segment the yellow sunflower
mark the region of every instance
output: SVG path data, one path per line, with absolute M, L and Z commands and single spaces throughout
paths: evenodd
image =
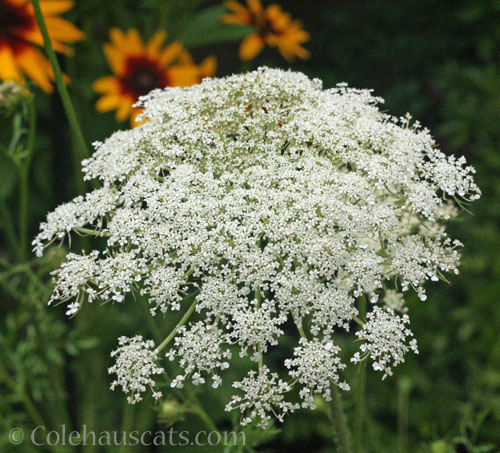
M 304 59 L 309 57 L 309 52 L 301 45 L 310 39 L 309 33 L 304 30 L 300 22 L 292 19 L 290 15 L 282 10 L 279 5 L 273 4 L 264 9 L 260 0 L 247 0 L 245 6 L 234 0 L 227 0 L 224 5 L 232 12 L 223 15 L 223 22 L 254 27 L 255 32 L 245 38 L 240 45 L 239 54 L 242 60 L 251 60 L 260 53 L 265 45 L 276 47 L 287 61 L 298 57 Z
M 160 31 L 153 35 L 148 42 L 144 44 L 137 30 L 132 29 L 125 33 L 115 28 L 110 31 L 110 42 L 104 45 L 104 52 L 111 69 L 114 75 L 100 78 L 94 84 L 94 90 L 102 95 L 96 104 L 97 110 L 101 112 L 116 110 L 116 120 L 123 121 L 130 116 L 132 126 L 138 125 L 136 118 L 142 109 L 133 107 L 139 97 L 148 93 L 155 88 L 163 88 L 169 86 L 188 86 L 198 83 L 205 77 L 214 76 L 216 69 L 216 61 L 214 57 L 207 58 L 201 65 L 197 66 L 182 45 L 176 42 L 165 46 L 166 32 Z
M 43 38 L 37 24 L 32 6 L 29 0 L 0 0 L 0 78 L 6 81 L 16 80 L 19 84 L 24 84 L 24 74 L 31 79 L 46 92 L 51 92 L 53 88 L 51 82 L 54 78 L 50 64 L 37 47 L 43 45 Z M 73 7 L 74 2 L 70 0 L 40 0 L 40 5 L 54 49 L 59 52 L 69 54 L 72 50 L 64 44 L 71 43 L 83 39 L 83 33 L 71 23 L 58 16 Z

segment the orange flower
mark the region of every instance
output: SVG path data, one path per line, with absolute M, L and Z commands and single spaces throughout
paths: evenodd
M 284 12 L 279 5 L 273 4 L 264 9 L 260 0 L 247 0 L 247 5 L 245 6 L 234 0 L 227 0 L 224 5 L 232 12 L 223 16 L 223 22 L 254 27 L 255 32 L 245 38 L 238 49 L 241 60 L 249 60 L 255 58 L 262 50 L 266 44 L 277 48 L 285 59 L 291 60 L 297 57 L 304 59 L 309 57 L 309 52 L 301 45 L 310 39 L 310 35 L 302 27 L 301 23 L 292 19 L 290 15 Z
M 29 0 L 0 0 L 0 78 L 6 81 L 16 80 L 19 84 L 24 84 L 24 74 L 31 79 L 46 92 L 51 92 L 53 88 L 51 82 L 54 78 L 50 64 L 44 55 L 35 47 L 43 45 L 43 38 L 37 24 L 32 6 Z M 74 3 L 70 0 L 40 0 L 40 5 L 54 49 L 59 52 L 69 54 L 72 50 L 65 45 L 83 39 L 83 33 L 71 23 L 58 16 L 71 9 Z
M 156 88 L 163 88 L 169 86 L 179 86 L 184 87 L 198 83 L 205 77 L 214 75 L 216 70 L 216 60 L 212 57 L 207 58 L 201 65 L 197 66 L 187 51 L 177 42 L 164 46 L 166 33 L 162 31 L 155 33 L 148 42 L 144 44 L 137 30 L 132 29 L 125 33 L 115 28 L 110 31 L 111 42 L 104 45 L 104 52 L 114 75 L 101 78 L 94 83 L 94 90 L 103 95 L 96 103 L 97 110 L 101 112 L 116 110 L 116 120 L 123 121 L 130 117 L 133 128 L 139 124 L 135 118 L 142 110 L 133 106 L 141 96 Z

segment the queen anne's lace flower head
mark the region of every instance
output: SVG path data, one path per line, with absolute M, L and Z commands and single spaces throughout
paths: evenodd
M 112 382 L 111 387 L 112 391 L 116 386 L 121 386 L 122 390 L 129 395 L 127 399 L 130 404 L 136 403 L 142 400 L 142 395 L 148 388 L 151 389 L 153 397 L 158 400 L 163 395 L 155 389 L 155 382 L 151 376 L 162 374 L 165 370 L 156 364 L 158 359 L 153 340 L 143 340 L 142 336 L 139 335 L 132 338 L 128 338 L 123 336 L 118 339 L 119 348 L 111 353 L 111 357 L 116 357 L 116 363 L 108 370 L 110 374 L 117 374 L 117 379 Z
M 184 375 L 178 375 L 172 382 L 172 387 L 182 388 L 183 383 L 188 376 L 192 376 L 192 382 L 196 385 L 205 383 L 204 373 L 210 373 L 212 377 L 212 387 L 217 388 L 222 382 L 217 370 L 223 370 L 229 368 L 228 360 L 231 358 L 231 353 L 228 348 L 222 349 L 225 337 L 221 329 L 216 326 L 199 321 L 193 325 L 188 330 L 185 326 L 181 327 L 175 339 L 175 346 L 166 355 L 171 361 L 178 357 L 180 366 L 184 369 Z
M 291 403 L 286 401 L 285 396 L 292 388 L 290 384 L 280 379 L 276 373 L 271 373 L 269 369 L 264 365 L 259 372 L 251 370 L 245 378 L 241 381 L 233 383 L 233 387 L 239 389 L 243 392 L 244 396 L 233 396 L 232 400 L 227 404 L 226 409 L 229 411 L 238 408 L 244 414 L 241 423 L 244 426 L 255 420 L 260 420 L 256 425 L 265 428 L 268 424 L 272 413 L 278 420 L 282 421 L 285 414 L 289 412 L 293 412 L 300 407 L 297 403 Z
M 374 367 L 389 375 L 408 350 L 417 350 L 408 327 L 406 311 L 403 294 L 412 288 L 425 300 L 425 281 L 443 279 L 446 272 L 458 272 L 460 242 L 448 237 L 443 223 L 458 214 L 457 206 L 478 198 L 480 192 L 464 159 L 447 156 L 438 150 L 428 130 L 406 118 L 394 118 L 377 108 L 382 101 L 367 90 L 350 89 L 344 84 L 324 91 L 320 82 L 299 73 L 265 68 L 222 79 L 205 79 L 201 85 L 154 91 L 143 99 L 145 124 L 132 130 L 117 132 L 103 143 L 97 143 L 94 155 L 84 162 L 85 179 L 97 179 L 102 187 L 57 208 L 48 216 L 33 244 L 39 256 L 50 242 L 61 240 L 72 231 L 95 236 L 104 252 L 71 253 L 55 275 L 56 284 L 52 300 L 69 301 L 68 314 L 75 314 L 83 303 L 101 299 L 122 303 L 137 291 L 149 301 L 152 314 L 170 315 L 172 311 L 188 312 L 198 319 L 187 321 L 169 345 L 168 357 L 177 360 L 184 371 L 170 384 L 181 387 L 186 380 L 202 385 L 208 376 L 217 387 L 230 361 L 227 345 L 237 349 L 256 370 L 234 386 L 244 393 L 231 401 L 227 407 L 244 409 L 246 422 L 258 417 L 264 426 L 271 412 L 279 417 L 297 407 L 284 399 L 297 386 L 304 405 L 311 407 L 315 392 L 329 398 L 329 384 L 348 388 L 341 375 L 344 365 L 334 336 L 353 327 L 353 317 L 359 322 L 357 304 L 360 296 L 371 300 L 365 325 L 357 331 L 361 349 L 352 360 L 374 359 Z M 136 400 L 158 371 L 152 346 L 139 340 L 122 340 L 112 372 L 118 372 L 118 384 Z M 292 322 L 304 337 L 287 363 L 290 381 L 280 380 L 265 364 L 267 350 L 276 346 Z M 135 373 L 136 363 L 146 364 L 147 375 Z M 186 294 L 196 307 L 187 311 Z
M 389 375 L 393 375 L 392 367 L 404 362 L 404 356 L 410 350 L 418 354 L 418 349 L 416 339 L 411 339 L 407 345 L 406 342 L 407 338 L 411 338 L 413 334 L 406 326 L 410 321 L 408 315 L 405 314 L 401 316 L 395 314 L 391 308 L 382 309 L 376 305 L 372 312 L 367 313 L 367 321 L 363 326 L 356 334 L 358 338 L 366 341 L 360 346 L 361 354 L 358 351 L 350 361 L 357 363 L 368 356 L 374 361 L 373 366 L 374 370 L 384 371 L 383 379 Z
M 289 375 L 296 380 L 301 385 L 300 396 L 303 401 L 302 406 L 315 409 L 313 394 L 321 394 L 327 401 L 331 400 L 331 389 L 332 382 L 345 390 L 349 390 L 349 385 L 345 382 L 340 382 L 339 372 L 347 366 L 341 362 L 338 355 L 341 349 L 330 340 L 315 340 L 309 341 L 303 338 L 299 340 L 300 346 L 294 349 L 294 359 L 285 359 L 285 366 L 290 369 Z

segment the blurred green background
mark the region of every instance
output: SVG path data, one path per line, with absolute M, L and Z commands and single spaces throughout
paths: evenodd
M 453 235 L 465 244 L 460 275 L 450 277 L 452 285 L 430 284 L 427 301 L 421 302 L 411 294 L 409 303 L 412 328 L 421 348 L 418 356 L 410 355 L 385 382 L 368 368 L 366 387 L 366 414 L 361 452 L 475 453 L 500 451 L 500 172 L 500 0 L 344 0 L 276 1 L 302 23 L 312 37 L 306 45 L 312 57 L 288 63 L 275 49 L 267 48 L 251 62 L 241 62 L 238 57 L 239 38 L 227 36 L 218 29 L 222 2 L 182 0 L 80 0 L 66 17 L 83 30 L 87 39 L 75 45 L 75 56 L 59 60 L 72 81 L 69 90 L 88 143 L 105 138 L 118 128 L 129 128 L 129 123 L 117 123 L 113 114 L 99 114 L 93 106 L 97 98 L 91 87 L 95 79 L 110 73 L 101 49 L 112 25 L 125 30 L 135 26 L 146 39 L 165 27 L 171 40 L 182 38 L 197 62 L 212 54 L 218 58 L 218 77 L 266 65 L 304 71 L 308 76 L 321 78 L 327 88 L 344 81 L 355 87 L 370 88 L 386 100 L 385 108 L 395 116 L 409 112 L 432 132 L 444 152 L 464 155 L 477 170 L 477 180 L 484 197 L 472 206 L 473 213 L 450 225 Z M 34 447 L 25 442 L 20 448 L 9 444 L 8 433 L 14 427 L 22 427 L 26 433 L 41 423 L 49 430 L 86 425 L 88 430 L 156 430 L 175 419 L 178 431 L 207 429 L 195 411 L 182 411 L 197 400 L 222 429 L 231 429 L 231 417 L 222 409 L 232 390 L 227 386 L 217 393 L 208 388 L 190 389 L 187 403 L 175 392 L 166 391 L 168 404 L 155 407 L 151 400 L 129 408 L 122 393 L 109 391 L 109 352 L 115 348 L 117 335 L 152 334 L 139 302 L 116 307 L 86 304 L 75 319 L 66 319 L 63 308 L 45 306 L 50 294 L 50 273 L 62 258 L 64 249 L 43 259 L 16 263 L 5 234 L 0 249 L 0 452 L 59 452 L 222 451 L 222 447 L 152 448 L 124 447 Z M 57 93 L 50 96 L 34 88 L 39 123 L 30 179 L 29 237 L 33 237 L 47 212 L 76 195 L 77 187 L 74 176 L 74 143 Z M 321 403 L 316 412 L 299 411 L 264 433 L 248 430 L 247 443 L 258 452 L 334 452 L 326 409 Z M 2 204 L 16 217 L 18 208 L 15 171 L 2 163 Z M 10 118 L 0 118 L 0 142 L 10 141 Z M 357 426 L 350 394 L 344 395 L 348 421 Z M 357 369 L 352 368 L 348 380 L 356 382 Z M 168 333 L 169 319 L 158 327 Z M 278 350 L 275 364 L 283 363 Z

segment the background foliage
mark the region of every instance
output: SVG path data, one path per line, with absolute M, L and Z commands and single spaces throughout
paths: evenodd
M 113 115 L 95 112 L 96 95 L 90 87 L 96 78 L 109 72 L 102 50 L 111 26 L 138 28 L 146 39 L 159 29 L 168 29 L 170 39 L 182 39 L 197 61 L 212 53 L 218 57 L 218 76 L 266 65 L 292 68 L 323 79 L 327 88 L 343 80 L 356 87 L 370 87 L 385 99 L 388 111 L 402 116 L 407 110 L 432 131 L 445 152 L 465 155 L 477 170 L 477 180 L 484 197 L 473 206 L 473 214 L 450 226 L 465 245 L 461 276 L 453 277 L 450 285 L 431 285 L 426 303 L 413 298 L 409 303 L 413 329 L 420 345 L 420 356 L 410 356 L 396 371 L 394 377 L 383 381 L 368 369 L 366 387 L 366 424 L 361 427 L 365 436 L 361 452 L 500 452 L 500 211 L 500 2 L 496 0 L 449 0 L 281 1 L 282 7 L 301 20 L 311 35 L 309 60 L 288 64 L 274 49 L 267 49 L 251 63 L 239 62 L 237 50 L 241 34 L 219 29 L 221 2 L 182 0 L 80 0 L 68 17 L 86 33 L 86 40 L 75 46 L 75 58 L 60 60 L 71 81 L 70 92 L 87 141 L 102 140 L 119 127 L 126 128 L 129 124 L 117 124 Z M 231 389 L 213 392 L 208 389 L 188 389 L 187 399 L 176 392 L 168 395 L 168 402 L 155 408 L 150 400 L 129 408 L 122 393 L 110 393 L 107 369 L 111 364 L 109 353 L 116 345 L 116 336 L 140 333 L 149 336 L 168 331 L 169 319 L 157 326 L 145 325 L 143 300 L 118 307 L 87 305 L 75 319 L 66 320 L 63 309 L 44 306 L 50 292 L 50 272 L 62 258 L 62 249 L 40 260 L 17 261 L 4 232 L 0 252 L 0 451 L 46 451 L 25 445 L 16 449 L 8 443 L 8 430 L 19 425 L 27 431 L 42 423 L 48 430 L 86 425 L 88 430 L 157 429 L 176 419 L 176 428 L 193 432 L 206 428 L 197 408 L 202 407 L 222 429 L 231 429 L 231 417 L 222 410 Z M 34 90 L 39 122 L 30 180 L 29 234 L 32 238 L 46 212 L 75 195 L 77 187 L 73 172 L 74 146 L 58 96 Z M 326 409 L 321 403 L 316 413 L 300 411 L 265 433 L 248 430 L 247 441 L 260 452 L 333 451 Z M 2 204 L 14 217 L 18 215 L 16 168 L 2 157 L 0 163 Z M 114 452 L 118 449 L 88 446 L 79 448 L 59 447 L 48 451 Z M 11 119 L 0 119 L 0 142 L 10 141 Z M 357 426 L 350 394 L 345 397 L 346 410 L 352 426 Z M 352 368 L 349 380 L 355 383 L 357 370 Z M 177 447 L 167 451 L 194 451 Z

